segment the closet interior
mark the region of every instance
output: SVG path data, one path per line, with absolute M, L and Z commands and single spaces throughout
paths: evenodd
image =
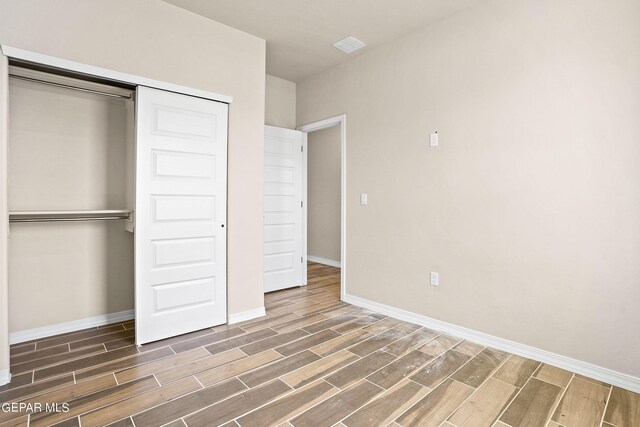
M 134 305 L 134 238 L 135 180 L 135 108 L 134 101 L 135 87 L 125 85 L 119 86 L 95 78 L 72 76 L 60 70 L 44 70 L 36 66 L 13 62 L 9 66 L 9 112 L 8 199 L 10 228 L 9 245 L 9 281 L 10 331 L 14 337 L 25 331 L 116 313 L 132 317 Z

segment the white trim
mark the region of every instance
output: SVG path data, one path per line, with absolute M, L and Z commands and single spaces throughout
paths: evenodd
M 264 306 L 254 309 L 245 311 L 238 313 L 228 315 L 228 324 L 233 324 L 261 317 L 266 316 L 266 311 Z
M 346 115 L 342 115 L 336 116 L 315 122 L 306 125 L 298 126 L 297 130 L 307 133 L 314 131 L 318 131 L 327 128 L 337 125 L 342 124 L 345 118 L 346 120 Z
M 10 371 L 7 369 L 0 371 L 0 386 L 10 383 L 11 377 Z
M 0 45 L 2 52 L 8 57 L 29 62 L 34 63 L 87 75 L 99 77 L 114 81 L 144 86 L 213 100 L 226 103 L 232 103 L 233 97 L 165 82 L 125 73 L 54 57 L 13 47 L 5 45 Z
M 10 380 L 9 371 L 1 369 L 10 366 L 10 347 L 8 341 L 9 332 L 8 299 L 8 238 L 10 234 L 7 193 L 8 177 L 7 173 L 8 159 L 8 78 L 8 59 L 0 53 L 0 168 L 0 272 L 0 335 L 5 337 L 0 343 L 0 359 L 6 361 L 6 366 L 0 366 L 0 386 Z
M 84 329 L 116 323 L 134 319 L 134 310 L 127 310 L 125 311 L 102 315 L 42 327 L 10 333 L 9 343 L 14 344 L 64 333 L 72 332 Z
M 338 268 L 341 268 L 341 263 L 340 261 L 332 260 L 320 257 L 310 255 L 308 256 L 307 257 L 308 261 L 330 266 Z
M 308 133 L 302 132 L 302 196 L 303 205 L 302 222 L 303 231 L 302 234 L 302 246 L 303 266 L 302 270 L 303 278 L 303 285 L 308 285 L 308 269 L 307 265 L 308 257 L 308 199 L 308 178 L 307 174 L 308 162 Z
M 453 324 L 362 298 L 346 294 L 343 299 L 345 302 L 381 313 L 400 320 L 406 321 L 439 331 L 448 333 L 471 341 L 535 360 L 586 376 L 640 394 L 640 378 L 578 360 L 541 349 L 494 336 Z
M 346 286 L 346 279 L 347 275 L 346 268 L 346 235 L 347 201 L 346 197 L 347 191 L 347 155 L 346 148 L 347 144 L 346 133 L 346 114 L 343 114 L 298 127 L 297 130 L 307 133 L 324 129 L 337 125 L 341 125 L 341 299 L 344 300 L 347 295 Z M 304 196 L 306 198 L 306 190 Z M 304 173 L 306 175 L 306 168 Z

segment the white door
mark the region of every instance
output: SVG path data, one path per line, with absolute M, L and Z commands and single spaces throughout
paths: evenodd
M 145 87 L 138 87 L 136 102 L 136 205 L 135 247 L 136 267 L 135 295 L 136 339 L 138 345 L 216 325 L 226 323 L 226 226 L 227 104 Z
M 265 292 L 298 286 L 305 284 L 306 266 L 304 258 L 302 189 L 303 181 L 302 169 L 303 155 L 302 151 L 303 141 L 303 132 L 269 126 L 265 126 L 264 161 L 264 252 Z

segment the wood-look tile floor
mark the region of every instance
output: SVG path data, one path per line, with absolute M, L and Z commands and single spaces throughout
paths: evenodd
M 47 403 L 68 403 L 68 412 L 37 411 L 16 413 L 0 411 L 0 426 L 205 426 L 245 427 L 252 426 L 459 426 L 623 427 L 640 426 L 640 395 L 547 365 L 364 310 L 339 301 L 339 269 L 309 263 L 309 286 L 266 294 L 267 317 L 232 325 L 223 325 L 139 347 L 133 345 L 134 323 L 130 322 L 89 329 L 12 346 L 11 353 L 13 381 L 0 388 L 0 402 Z

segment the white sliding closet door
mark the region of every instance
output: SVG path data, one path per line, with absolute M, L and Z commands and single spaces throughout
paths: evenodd
M 145 87 L 138 87 L 136 102 L 136 216 L 135 239 L 136 272 L 135 295 L 136 341 L 138 345 L 224 323 L 227 317 L 226 280 L 226 246 L 227 104 Z
M 303 162 L 304 154 L 301 150 L 303 142 L 303 133 L 295 130 L 265 126 L 264 161 L 264 282 L 265 292 L 273 291 L 298 286 L 305 284 L 304 253 L 303 195 Z

